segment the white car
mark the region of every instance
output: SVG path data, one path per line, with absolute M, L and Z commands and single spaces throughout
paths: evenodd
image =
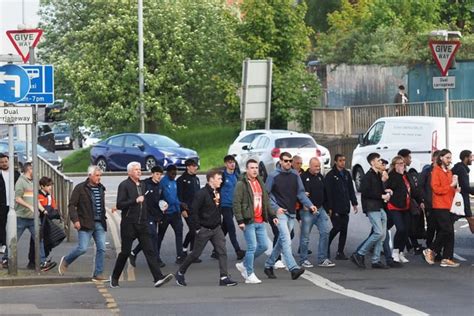
M 234 141 L 229 147 L 228 151 L 228 155 L 233 155 L 235 158 L 238 166 L 242 172 L 245 168 L 246 159 L 244 161 L 242 155 L 248 152 L 242 148 L 245 146 L 249 146 L 254 139 L 259 136 L 264 134 L 283 133 L 291 133 L 291 131 L 283 130 L 272 130 L 258 129 L 256 130 L 249 130 L 241 131 L 237 137 Z
M 104 139 L 104 135 L 99 131 L 93 131 L 88 134 L 83 141 L 83 148 L 91 147 L 99 142 L 103 139 Z
M 297 155 L 303 158 L 303 168 L 306 169 L 311 158 L 316 157 L 320 160 L 323 173 L 331 168 L 331 159 L 330 154 L 327 148 L 317 144 L 313 137 L 309 135 L 301 133 L 294 132 L 276 133 L 261 134 L 253 140 L 251 144 L 243 148 L 245 151 L 242 155 L 242 161 L 246 161 L 249 159 L 254 159 L 259 162 L 259 171 L 261 176 L 265 179 L 275 168 L 279 161 L 279 157 L 282 152 L 289 152 L 293 156 Z

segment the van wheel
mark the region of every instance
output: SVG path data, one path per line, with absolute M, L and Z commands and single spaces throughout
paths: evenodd
M 364 175 L 363 169 L 361 167 L 357 167 L 354 169 L 353 176 L 354 180 L 356 189 L 359 193 L 361 189 L 361 180 Z
M 264 183 L 266 180 L 268 175 L 265 167 L 262 163 L 260 163 L 259 168 L 259 174 L 263 179 Z

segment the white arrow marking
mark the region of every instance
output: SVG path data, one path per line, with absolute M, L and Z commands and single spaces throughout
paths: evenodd
M 0 72 L 0 84 L 5 84 L 7 80 L 8 81 L 14 81 L 14 86 L 13 88 L 15 92 L 14 94 L 15 98 L 19 98 L 20 96 L 20 77 L 17 75 L 5 75 L 5 72 Z

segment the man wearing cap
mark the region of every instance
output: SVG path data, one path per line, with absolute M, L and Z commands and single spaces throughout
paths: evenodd
M 196 174 L 198 169 L 198 165 L 196 161 L 190 158 L 185 161 L 186 170 L 183 173 L 177 180 L 177 184 L 178 198 L 183 204 L 183 210 L 182 214 L 185 220 L 189 230 L 184 240 L 183 245 L 183 251 L 186 255 L 188 246 L 190 246 L 190 251 L 192 251 L 194 246 L 195 232 L 192 225 L 190 213 L 192 212 L 191 208 L 195 193 L 200 189 L 200 181 Z M 194 262 L 202 262 L 199 258 Z
M 234 224 L 233 201 L 234 190 L 238 180 L 238 175 L 236 171 L 236 163 L 234 155 L 228 155 L 224 157 L 225 167 L 222 174 L 223 182 L 220 190 L 221 198 L 221 210 L 223 218 L 222 229 L 225 235 L 229 234 L 229 237 L 237 256 L 237 260 L 241 260 L 245 255 L 245 251 L 241 250 L 236 236 L 236 232 Z M 213 257 L 215 257 L 215 252 L 213 252 Z

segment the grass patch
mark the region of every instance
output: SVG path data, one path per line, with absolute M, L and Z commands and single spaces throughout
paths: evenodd
M 65 158 L 64 157 L 63 164 L 64 171 L 65 173 L 72 172 L 86 172 L 88 167 L 90 164 L 90 149 L 92 148 L 84 148 L 86 149 L 81 149 L 74 152 Z

